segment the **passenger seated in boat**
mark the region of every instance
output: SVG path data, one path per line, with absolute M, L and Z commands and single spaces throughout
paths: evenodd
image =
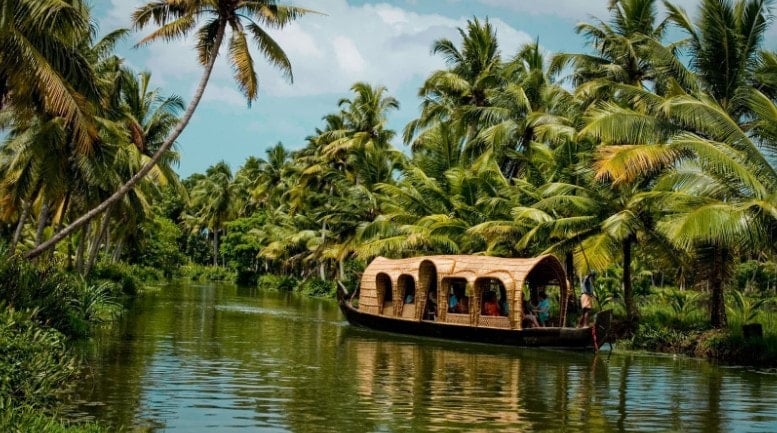
M 457 310 L 459 302 L 457 295 L 456 296 L 455 291 L 451 291 L 448 301 L 448 312 L 454 313 Z
M 536 316 L 532 312 L 531 306 L 528 301 L 524 301 L 523 306 L 523 321 L 524 327 L 540 327 L 539 323 Z
M 462 296 L 458 301 L 455 308 L 455 313 L 462 314 L 467 314 L 469 311 L 469 301 L 468 303 L 469 298 L 466 296 Z
M 487 291 L 484 297 L 483 309 L 482 314 L 489 316 L 497 316 L 501 315 L 501 311 L 496 298 L 496 293 L 492 291 Z

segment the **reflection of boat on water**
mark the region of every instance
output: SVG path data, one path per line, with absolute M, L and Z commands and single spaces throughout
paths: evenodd
M 605 341 L 610 319 L 610 312 L 598 313 L 595 325 L 576 328 L 566 326 L 567 304 L 574 297 L 560 261 L 552 255 L 524 259 L 458 255 L 447 255 L 397 259 L 377 258 L 368 265 L 363 273 L 358 290 L 349 296 L 341 283 L 338 292 L 338 299 L 341 310 L 351 324 L 379 330 L 411 335 L 516 346 L 576 348 L 574 349 L 599 348 Z M 535 300 L 543 292 L 556 294 L 559 308 L 544 327 L 531 326 L 528 303 Z
M 544 416 L 554 417 L 552 422 L 570 426 L 576 423 L 575 415 L 589 409 L 592 397 L 608 392 L 607 366 L 601 357 L 585 353 L 565 352 L 563 357 L 553 350 L 523 350 L 494 345 L 469 344 L 435 339 L 425 339 L 393 334 L 381 334 L 357 327 L 347 327 L 341 331 L 339 343 L 341 356 L 338 360 L 358 396 L 354 410 L 365 410 L 376 405 L 381 413 L 410 412 L 408 431 L 537 431 L 539 425 L 552 425 Z

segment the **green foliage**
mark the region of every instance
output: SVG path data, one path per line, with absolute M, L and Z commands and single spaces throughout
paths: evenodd
M 622 294 L 620 277 L 611 270 L 595 278 L 594 289 L 595 302 L 594 307 L 600 310 L 604 310 L 608 309 L 612 310 L 614 315 L 618 317 L 623 317 L 626 315 L 625 306 Z
M 237 219 L 227 224 L 226 223 L 227 233 L 221 240 L 220 250 L 227 262 L 229 267 L 236 270 L 238 274 L 238 282 L 245 284 L 254 284 L 261 261 L 257 258 L 261 250 L 265 245 L 256 233 L 256 229 L 265 225 L 266 217 L 262 214 L 258 214 L 251 217 Z
M 59 270 L 51 263 L 38 267 L 30 262 L 19 257 L 11 257 L 0 261 L 0 300 L 17 309 L 38 309 L 37 319 L 69 336 L 84 336 L 88 331 L 88 323 L 85 318 L 80 315 L 78 309 L 74 305 L 81 296 L 81 291 L 84 287 L 82 280 L 75 276 Z
M 704 327 L 705 318 L 704 309 L 708 296 L 699 292 L 666 288 L 668 289 L 656 289 L 650 296 L 646 297 L 641 309 L 641 321 L 647 322 L 656 327 L 664 327 L 686 331 L 691 330 L 697 330 Z
M 754 290 L 763 293 L 769 290 L 777 290 L 777 263 L 771 262 L 764 262 L 753 260 L 750 260 L 737 264 L 734 271 L 734 278 L 736 286 L 739 290 L 743 290 L 747 291 Z
M 335 296 L 337 287 L 335 282 L 331 280 L 323 280 L 319 278 L 311 278 L 301 282 L 299 289 L 302 293 L 308 296 L 321 297 L 327 297 L 331 298 Z
M 9 257 L 0 261 L 0 301 L 17 310 L 36 310 L 35 319 L 59 331 L 69 337 L 80 337 L 89 335 L 91 325 L 109 321 L 118 315 L 122 308 L 118 300 L 123 295 L 135 293 L 138 285 L 130 269 L 118 274 L 96 272 L 112 282 L 101 281 L 94 277 L 88 281 L 78 276 L 59 270 L 52 262 L 39 266 L 19 257 Z M 121 269 L 122 265 L 106 269 Z
M 762 308 L 770 301 L 764 298 L 758 299 L 747 296 L 743 291 L 731 291 L 728 297 L 728 301 L 726 305 L 727 309 L 728 317 L 732 324 L 744 325 L 753 322 Z
M 685 332 L 663 326 L 641 322 L 629 343 L 630 348 L 662 352 L 677 353 L 684 353 L 695 345 L 695 334 L 692 332 Z
M 774 365 L 777 360 L 777 347 L 775 338 L 753 339 L 745 339 L 741 334 L 723 330 L 711 330 L 699 335 L 698 344 L 694 353 L 695 356 L 725 361 L 731 363 L 751 365 Z
M 114 282 L 119 289 L 120 293 L 130 296 L 135 296 L 142 286 L 141 281 L 156 281 L 161 278 L 161 274 L 150 268 L 146 268 L 121 262 L 114 263 L 101 261 L 96 264 L 91 273 L 91 278 L 95 280 L 108 280 Z
M 0 401 L 0 424 L 6 433 L 28 433 L 32 432 L 39 433 L 107 433 L 116 431 L 104 428 L 94 423 L 69 423 L 61 420 L 54 416 L 42 413 L 41 411 L 26 405 L 17 406 L 13 404 L 8 399 L 4 401 Z
M 261 289 L 270 290 L 288 291 L 289 292 L 294 291 L 297 287 L 299 283 L 295 278 L 288 276 L 266 274 L 259 276 L 257 283 L 257 287 Z
M 172 221 L 166 218 L 156 216 L 153 220 L 144 222 L 140 231 L 140 238 L 128 255 L 129 262 L 161 271 L 167 277 L 171 277 L 181 265 L 185 263 L 186 259 L 179 249 L 178 241 L 182 234 L 180 228 Z
M 644 299 L 641 311 L 641 320 L 638 328 L 630 338 L 619 342 L 619 346 L 624 348 L 683 354 L 732 363 L 752 365 L 774 365 L 777 360 L 777 319 L 773 310 L 774 304 L 738 291 L 732 292 L 728 303 L 729 321 L 727 329 L 710 329 L 703 307 L 708 301 L 708 294 L 694 291 L 665 288 L 656 290 L 652 295 Z M 764 338 L 753 338 L 745 339 L 742 334 L 742 325 L 748 322 L 757 322 L 763 325 Z
M 95 284 L 88 284 L 85 282 L 78 298 L 73 299 L 71 302 L 78 315 L 90 324 L 97 324 L 110 322 L 118 316 L 122 310 L 122 306 L 113 294 L 117 291 L 114 283 L 107 281 L 103 281 Z
M 236 278 L 236 273 L 230 269 L 218 266 L 209 266 L 190 263 L 179 268 L 178 273 L 181 277 L 195 281 L 234 281 Z
M 193 263 L 204 265 L 210 264 L 213 261 L 212 246 L 206 237 L 196 233 L 184 236 L 181 242 L 181 249 L 186 257 Z
M 66 337 L 55 329 L 40 326 L 39 309 L 19 311 L 0 303 L 0 395 L 20 404 L 43 406 L 52 402 L 65 383 L 77 373 L 77 364 L 75 358 L 70 354 L 65 345 Z

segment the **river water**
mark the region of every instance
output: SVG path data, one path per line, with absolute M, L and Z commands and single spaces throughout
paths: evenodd
M 70 415 L 95 420 L 131 432 L 488 432 L 777 432 L 777 372 L 715 366 L 703 361 L 679 357 L 570 352 L 455 343 L 372 332 L 347 325 L 333 300 L 310 299 L 294 294 L 221 285 L 172 284 L 137 300 L 118 327 L 97 336 L 84 350 L 88 363 L 87 375 L 71 400 Z

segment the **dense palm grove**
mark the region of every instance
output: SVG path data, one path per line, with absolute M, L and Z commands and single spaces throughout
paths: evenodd
M 232 64 L 237 85 L 249 102 L 256 100 L 258 84 L 250 44 L 291 80 L 291 63 L 263 28 L 280 28 L 313 11 L 268 1 L 153 1 L 134 12 L 135 29 L 147 32 L 140 45 L 195 34 L 203 76 L 189 104 L 154 87 L 151 73 L 132 71 L 113 49 L 129 30 L 117 30 L 98 40 L 89 9 L 82 1 L 1 0 L 0 7 L 0 232 L 8 262 L 0 270 L 3 281 L 23 281 L 14 275 L 38 275 L 22 261 L 35 259 L 88 277 L 116 262 L 152 267 L 174 276 L 181 264 L 194 263 L 232 268 L 244 283 L 269 274 L 318 282 L 353 278 L 370 258 L 380 255 L 395 257 L 440 253 L 521 257 L 552 253 L 562 258 L 574 278 L 595 269 L 605 276 L 597 289 L 601 304 L 617 308 L 629 332 L 657 305 L 674 312 L 662 325 L 682 327 L 693 314 L 709 328 L 725 328 L 732 313 L 740 325 L 758 318 L 777 288 L 777 267 L 774 260 L 777 214 L 777 54 L 763 47 L 773 17 L 768 0 L 700 0 L 697 12 L 650 0 L 612 0 L 608 18 L 576 26 L 589 48 L 585 53 L 545 53 L 538 40 L 514 53 L 502 52 L 489 19 L 471 19 L 456 40 L 435 40 L 431 54 L 444 58 L 447 68 L 430 73 L 419 90 L 420 112 L 401 132 L 387 128 L 387 119 L 400 103 L 380 84 L 356 83 L 303 143 L 276 144 L 263 155 L 249 158 L 235 172 L 223 161 L 182 181 L 176 173 L 176 141 L 196 109 L 219 52 Z M 23 304 L 22 289 L 5 286 L 0 291 L 11 318 Z M 47 272 L 24 281 L 47 285 Z M 54 292 L 35 295 L 51 301 Z
M 431 51 L 445 59 L 448 68 L 431 73 L 419 91 L 421 113 L 400 132 L 408 151 L 397 146 L 398 132 L 386 128 L 387 118 L 399 103 L 381 86 L 357 82 L 304 143 L 277 144 L 263 157 L 251 157 L 234 173 L 222 162 L 181 182 L 173 171 L 179 154 L 171 147 L 197 105 L 222 39 L 227 40 L 237 83 L 249 101 L 256 99 L 257 81 L 245 34 L 253 32 L 268 59 L 291 77 L 290 65 L 282 50 L 250 19 L 244 28 L 239 14 L 205 6 L 152 1 L 133 15 L 137 29 L 160 25 L 140 42 L 174 38 L 196 30 L 205 72 L 192 104 L 153 88 L 151 74 L 131 71 L 112 49 L 127 30 L 118 30 L 96 41 L 88 10 L 79 0 L 56 6 L 34 1 L 4 2 L 0 79 L 4 139 L 0 164 L 3 232 L 9 251 L 64 259 L 68 267 L 88 275 L 97 260 L 126 260 L 154 266 L 164 257 L 166 270 L 186 259 L 175 254 L 153 254 L 146 246 L 159 233 L 173 233 L 190 259 L 235 267 L 242 275 L 273 273 L 338 279 L 376 255 L 401 256 L 435 253 L 529 256 L 550 252 L 564 258 L 571 275 L 614 268 L 622 280 L 622 299 L 629 319 L 639 317 L 634 282 L 648 274 L 666 284 L 709 291 L 709 320 L 714 327 L 726 325 L 725 292 L 739 263 L 755 259 L 757 271 L 769 273 L 776 225 L 777 54 L 762 47 L 772 16 L 767 1 L 701 1 L 697 15 L 650 0 L 612 1 L 610 19 L 578 24 L 577 31 L 588 43 L 588 53 L 545 54 L 537 41 L 513 53 L 503 53 L 489 20 L 472 19 L 460 32 L 460 40 L 435 40 Z M 251 16 L 277 28 L 311 10 L 278 7 L 273 19 L 262 15 L 259 1 Z M 196 7 L 214 15 L 195 30 Z M 667 29 L 680 29 L 682 39 L 666 41 Z M 213 249 L 202 249 L 205 236 Z

